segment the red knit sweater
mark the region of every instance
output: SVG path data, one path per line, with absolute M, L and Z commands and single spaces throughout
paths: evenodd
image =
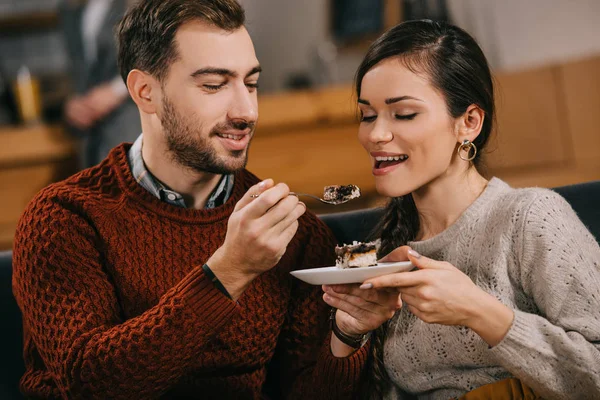
M 192 397 L 206 399 L 259 399 L 267 394 L 272 398 L 351 398 L 366 359 L 366 347 L 343 359 L 333 357 L 329 348 L 326 305 L 321 299 L 320 287 L 307 286 L 289 275 L 291 269 L 332 265 L 334 242 L 329 230 L 311 212 L 302 217 L 299 230 L 278 265 L 255 280 L 235 304 L 222 294 L 204 274 L 201 266 L 224 241 L 228 218 L 238 200 L 258 179 L 247 171 L 236 173 L 232 197 L 220 208 L 199 210 L 179 208 L 160 201 L 135 182 L 127 162 L 128 145 L 120 145 L 99 165 L 43 190 L 30 204 L 20 220 L 14 248 L 13 290 L 24 316 L 26 372 L 20 384 L 25 395 L 38 398 L 123 398 L 132 399 Z

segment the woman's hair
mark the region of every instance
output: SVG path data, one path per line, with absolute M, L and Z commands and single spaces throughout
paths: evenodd
M 456 118 L 464 114 L 469 106 L 474 104 L 484 111 L 485 115 L 481 132 L 473 142 L 479 151 L 472 161 L 475 167 L 480 166 L 480 157 L 492 131 L 494 117 L 494 93 L 492 77 L 486 58 L 475 40 L 463 30 L 447 23 L 422 20 L 405 22 L 393 27 L 372 43 L 358 69 L 355 80 L 357 94 L 360 99 L 362 79 L 371 69 L 383 60 L 395 58 L 414 73 L 427 77 L 431 85 L 445 97 L 449 115 Z M 396 248 L 414 240 L 420 227 L 418 214 L 412 194 L 390 199 L 376 233 L 382 240 L 379 256 L 387 254 Z M 389 378 L 383 364 L 383 350 L 387 325 L 385 324 L 373 333 L 371 352 L 368 368 L 368 378 L 364 387 L 364 398 L 380 398 L 389 385 Z

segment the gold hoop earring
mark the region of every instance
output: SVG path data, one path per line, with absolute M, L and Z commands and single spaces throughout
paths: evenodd
M 476 156 L 477 152 L 477 148 L 474 143 L 473 143 L 467 139 L 466 138 L 458 148 L 457 152 L 460 158 L 465 161 L 472 161 Z M 467 152 L 466 153 L 467 157 L 463 157 L 462 152 L 463 151 Z M 472 155 L 468 155 L 472 152 L 470 151 L 473 150 Z

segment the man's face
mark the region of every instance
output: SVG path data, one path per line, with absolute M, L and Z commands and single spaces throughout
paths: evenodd
M 227 32 L 200 22 L 185 23 L 178 31 L 175 40 L 179 56 L 171 65 L 163 84 L 162 110 L 159 114 L 169 152 L 174 161 L 197 172 L 208 172 L 218 174 L 228 174 L 245 167 L 250 143 L 253 136 L 258 115 L 257 102 L 257 85 L 260 69 L 250 37 L 244 27 L 232 32 Z

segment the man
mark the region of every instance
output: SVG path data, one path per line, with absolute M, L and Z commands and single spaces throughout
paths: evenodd
M 257 82 L 261 70 L 244 24 L 244 12 L 235 0 L 145 0 L 127 12 L 118 30 L 120 69 L 141 116 L 143 135 L 133 144 L 118 145 L 102 163 L 42 191 L 31 203 L 20 221 L 14 250 L 14 292 L 24 316 L 26 373 L 20 384 L 25 395 L 38 398 L 183 398 L 352 398 L 366 355 L 364 340 L 348 341 L 351 325 L 339 326 L 336 335 L 329 335 L 326 306 L 320 298 L 320 288 L 307 286 L 289 275 L 291 269 L 332 265 L 334 241 L 329 230 L 282 184 L 259 180 L 244 169 L 257 118 Z
M 95 165 L 105 158 L 111 149 L 122 142 L 133 141 L 141 130 L 138 109 L 128 94 L 127 88 L 119 75 L 114 29 L 124 14 L 127 6 L 128 0 L 62 0 L 59 9 L 62 30 L 71 63 L 71 72 L 75 94 L 66 101 L 64 113 L 65 120 L 74 135 L 81 138 L 82 145 L 80 157 L 80 166 L 87 167 Z

